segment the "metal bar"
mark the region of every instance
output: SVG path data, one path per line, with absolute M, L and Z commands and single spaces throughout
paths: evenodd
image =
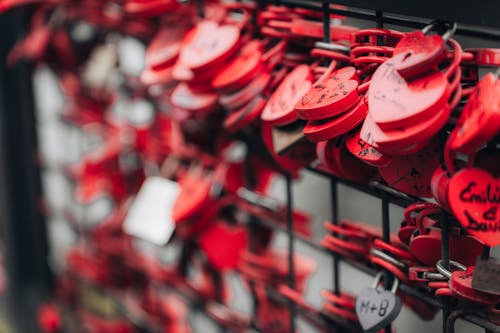
M 393 14 L 383 8 L 384 12 L 384 22 L 387 24 L 396 25 L 409 28 L 420 29 L 429 24 L 432 19 L 437 19 L 455 21 L 446 17 L 440 16 L 424 19 L 420 17 L 407 17 L 400 14 Z M 462 22 L 460 21 L 455 34 L 465 36 L 497 41 L 500 37 L 500 30 L 496 29 L 488 29 L 470 25 L 474 22 Z M 329 8 L 329 12 L 331 13 L 364 20 L 369 21 L 376 21 L 376 16 L 375 11 L 358 8 L 351 8 L 345 9 Z M 322 4 L 318 3 L 310 2 L 306 0 L 283 0 L 279 3 L 291 7 L 299 7 L 318 11 L 322 10 Z M 367 8 L 373 8 L 375 4 L 371 3 Z M 411 15 L 418 15 L 415 13 L 408 13 Z M 481 25 L 481 21 L 476 24 Z M 347 5 L 352 6 L 352 4 Z
M 390 225 L 389 206 L 389 202 L 386 198 L 382 198 L 382 233 L 383 241 L 389 243 L 390 241 Z
M 332 223 L 336 225 L 339 221 L 338 192 L 337 180 L 331 178 L 330 183 L 331 202 L 332 208 Z M 333 257 L 333 290 L 334 294 L 339 295 L 340 293 L 340 269 L 339 271 L 340 256 L 334 252 Z
M 450 258 L 449 235 L 449 221 L 446 212 L 442 211 L 440 215 L 441 233 L 441 250 L 442 262 L 445 269 L 449 270 L 450 268 Z
M 474 10 L 475 14 L 470 13 L 471 4 L 467 2 L 446 1 L 437 3 L 431 0 L 412 1 L 408 2 L 402 2 L 387 0 L 378 0 L 374 1 L 366 0 L 334 0 L 333 3 L 360 8 L 375 8 L 389 13 L 427 18 L 430 20 L 437 19 L 448 21 L 485 26 L 500 27 L 497 16 L 493 13 L 500 11 L 500 7 L 497 3 L 493 4 L 487 0 L 481 0 L 474 2 Z M 322 0 L 329 3 L 329 0 Z
M 248 227 L 249 237 L 249 252 L 256 252 L 256 240 L 258 236 L 257 233 L 258 219 L 253 216 L 250 216 L 249 221 Z M 249 281 L 249 286 L 252 302 L 252 318 L 256 318 L 257 313 L 259 304 L 257 295 L 256 290 L 256 286 L 254 281 Z
M 400 283 L 400 289 L 404 292 L 417 298 L 429 304 L 437 307 L 442 308 L 442 304 L 436 299 L 426 294 L 421 292 L 410 286 Z M 342 261 L 348 265 L 368 275 L 375 276 L 377 272 L 372 268 L 359 262 L 354 261 L 348 258 L 343 258 Z M 299 235 L 295 235 L 295 239 L 305 244 L 313 249 L 329 254 L 334 255 L 335 253 L 319 245 L 313 241 L 303 236 Z M 286 232 L 286 228 L 279 225 L 277 221 L 275 222 L 269 220 L 257 219 L 256 218 L 255 222 L 260 224 L 282 232 Z
M 449 222 L 447 214 L 443 210 L 440 215 L 441 233 L 441 252 L 442 262 L 445 269 L 450 270 L 450 258 L 449 235 Z M 445 297 L 442 302 L 443 302 L 443 306 L 442 310 L 443 320 L 442 322 L 443 332 L 446 332 L 448 328 L 448 317 L 451 311 L 450 300 Z
M 356 327 L 347 321 L 338 320 L 332 316 L 325 315 L 325 314 L 318 311 L 320 313 L 313 313 L 306 311 L 298 311 L 297 315 L 302 317 L 307 320 L 316 324 L 319 323 L 323 323 L 323 325 L 332 327 L 338 327 L 342 329 L 341 332 L 346 332 L 346 330 L 349 332 L 359 332 L 359 328 Z M 272 300 L 280 302 L 290 301 L 278 292 L 278 291 L 271 287 L 267 287 L 266 292 Z
M 400 283 L 399 289 L 405 293 L 425 302 L 430 305 L 434 306 L 438 308 L 442 308 L 443 304 L 437 299 L 428 295 L 417 290 L 411 286 L 406 285 Z
M 205 16 L 205 5 L 204 0 L 196 0 L 196 6 L 198 15 L 200 18 L 204 18 Z
M 382 233 L 383 241 L 390 244 L 390 223 L 389 206 L 389 202 L 385 196 L 382 200 Z M 392 276 L 390 272 L 384 269 L 384 290 L 391 290 L 392 280 Z M 390 324 L 384 328 L 385 333 L 392 333 L 392 328 Z
M 339 218 L 338 192 L 338 182 L 334 179 L 330 179 L 331 207 L 332 205 L 332 224 L 338 224 Z M 341 257 L 338 253 L 333 253 L 332 257 L 333 293 L 336 295 L 340 295 L 340 265 Z M 334 325 L 332 328 L 335 332 L 339 329 L 338 325 Z
M 324 36 L 323 40 L 326 44 L 331 42 L 330 29 L 330 20 L 329 9 L 329 5 L 328 3 L 324 3 L 322 4 L 323 30 L 323 36 Z
M 450 313 L 446 320 L 447 322 L 447 328 L 446 333 L 454 333 L 455 331 L 454 327 L 456 320 L 460 318 L 464 320 L 474 324 L 485 329 L 487 332 L 500 333 L 500 326 L 487 320 L 487 319 L 479 316 L 483 314 L 477 309 L 472 308 L 461 308 L 454 311 Z
M 385 194 L 386 200 L 390 200 L 391 199 L 387 198 L 387 194 L 409 202 L 415 202 L 422 201 L 422 199 L 417 197 L 411 196 L 407 194 L 393 188 L 377 181 L 371 181 L 368 185 L 372 187 L 383 191 Z
M 493 323 L 483 318 L 479 317 L 475 315 L 466 315 L 461 318 L 464 320 L 479 326 L 493 333 L 500 333 L 500 326 Z
M 385 196 L 382 200 L 382 223 L 383 241 L 390 244 L 390 236 L 389 203 Z M 383 12 L 379 10 L 375 11 L 376 18 L 375 20 L 376 24 L 376 28 L 382 29 L 384 24 L 383 19 Z M 384 289 L 389 290 L 392 281 L 390 272 L 386 270 L 384 273 Z M 392 325 L 390 324 L 383 329 L 385 333 L 392 333 Z M 383 45 L 383 37 L 378 35 L 377 40 L 377 45 Z M 385 254 L 385 251 L 381 252 Z
M 253 253 L 257 251 L 258 228 L 259 226 L 256 221 L 258 219 L 254 216 L 250 216 L 248 222 L 249 251 Z M 257 182 L 257 176 L 254 171 L 252 165 L 252 161 L 249 157 L 244 160 L 244 167 L 245 185 L 249 188 L 253 189 Z M 259 303 L 256 290 L 256 286 L 254 281 L 249 281 L 249 287 L 251 296 L 252 304 L 251 314 L 252 319 L 256 318 L 257 313 L 258 309 Z M 245 143 L 248 155 L 252 155 L 253 151 L 252 145 L 248 143 Z
M 489 258 L 490 256 L 490 252 L 491 248 L 488 246 L 484 246 L 483 251 L 481 255 L 481 259 L 485 260 Z
M 5 263 L 8 285 L 7 296 L 9 316 L 15 332 L 38 332 L 36 316 L 39 304 L 47 298 L 52 284 L 51 274 L 48 264 L 48 248 L 46 230 L 46 224 L 41 211 L 41 186 L 37 151 L 36 123 L 32 84 L 32 67 L 23 62 L 9 69 L 5 67 L 7 55 L 18 38 L 20 38 L 26 26 L 26 18 L 21 11 L 0 15 L 0 29 L 6 33 L 0 34 L 0 186 L 0 218 L 4 233 L 4 246 Z
M 295 279 L 294 256 L 294 242 L 295 240 L 293 226 L 293 213 L 292 180 L 290 175 L 286 174 L 286 192 L 287 208 L 286 213 L 287 223 L 288 245 L 288 284 L 290 288 L 295 289 L 295 285 L 296 283 Z M 292 333 L 296 332 L 295 331 L 296 303 L 289 301 L 290 319 L 290 329 Z
M 379 182 L 374 181 L 370 182 L 369 186 L 353 183 L 337 177 L 331 174 L 313 167 L 306 167 L 307 170 L 316 174 L 332 179 L 338 182 L 337 183 L 346 185 L 362 192 L 373 196 L 381 199 L 385 196 L 391 203 L 403 207 L 405 207 L 412 203 L 419 201 L 423 201 L 423 199 L 413 197 L 392 188 Z
M 376 10 L 375 14 L 376 18 L 375 20 L 376 24 L 376 28 L 382 29 L 383 27 L 384 22 L 383 21 L 384 17 L 383 16 L 383 12 L 380 10 Z
M 188 273 L 189 263 L 191 259 L 192 253 L 195 247 L 195 243 L 194 245 L 193 242 L 189 241 L 187 242 L 186 242 L 182 245 L 180 257 L 178 265 L 178 269 L 179 273 L 182 277 L 186 277 Z

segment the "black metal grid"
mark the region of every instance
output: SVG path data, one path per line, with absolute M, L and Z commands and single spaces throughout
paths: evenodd
M 330 6 L 331 1 L 312 2 L 305 0 L 280 0 L 272 2 L 273 4 L 317 10 L 323 12 L 324 42 L 330 43 L 330 25 L 329 14 L 337 14 L 373 22 L 377 28 L 383 28 L 384 24 L 390 24 L 410 28 L 421 28 L 434 21 L 450 21 L 459 23 L 457 27 L 456 34 L 466 36 L 498 41 L 500 37 L 500 30 L 496 28 L 484 28 L 484 25 L 499 27 L 497 18 L 492 18 L 485 15 L 480 18 L 467 14 L 467 9 L 471 7 L 470 3 L 464 2 L 449 4 L 445 7 L 441 4 L 432 4 L 428 1 L 418 2 L 374 1 L 335 1 L 336 4 L 344 4 L 351 7 L 344 9 L 337 9 Z M 384 242 L 390 242 L 390 228 L 389 203 L 404 207 L 414 202 L 423 201 L 418 198 L 410 196 L 379 182 L 372 182 L 367 186 L 350 183 L 310 166 L 307 170 L 326 177 L 330 182 L 332 217 L 332 223 L 338 223 L 338 183 L 343 184 L 380 199 L 382 214 L 382 233 Z M 452 332 L 455 319 L 460 318 L 484 328 L 486 332 L 500 332 L 500 326 L 493 324 L 481 317 L 457 310 L 452 315 L 450 301 L 445 298 L 440 300 L 424 294 L 405 284 L 399 287 L 423 301 L 437 306 L 442 309 L 443 321 L 443 332 Z M 448 229 L 450 216 L 443 210 L 440 219 L 442 230 L 441 255 L 443 265 L 447 270 L 450 266 L 450 254 Z M 340 291 L 339 279 L 340 273 L 339 264 L 341 260 L 371 275 L 376 274 L 372 269 L 342 258 L 337 253 L 331 253 L 333 260 L 333 292 L 337 295 Z M 294 235 L 292 227 L 292 217 L 290 212 L 287 216 L 287 227 L 290 276 L 293 276 L 293 270 L 294 240 L 297 238 L 318 249 L 323 249 L 312 242 Z M 286 175 L 286 193 L 288 212 L 292 211 L 292 190 L 290 177 Z M 492 10 L 491 4 L 480 1 L 473 6 L 480 9 L 481 15 Z M 384 287 L 389 289 L 392 282 L 392 275 L 385 270 Z M 290 303 L 290 312 L 293 319 L 297 313 L 296 305 Z M 339 322 L 326 324 L 333 328 L 339 328 Z M 482 257 L 489 257 L 489 248 L 485 249 Z M 289 284 L 292 289 L 295 282 L 290 278 Z M 387 326 L 385 332 L 392 332 L 392 328 Z M 294 319 L 291 328 L 295 328 Z M 383 10 L 391 12 L 386 14 Z M 471 24 L 471 26 L 460 23 Z

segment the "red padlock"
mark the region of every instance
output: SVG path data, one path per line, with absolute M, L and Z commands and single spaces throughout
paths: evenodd
M 452 294 L 466 300 L 485 305 L 494 305 L 498 303 L 499 298 L 498 294 L 489 293 L 472 288 L 472 278 L 474 267 L 467 267 L 452 261 L 449 262 L 460 269 L 452 272 L 445 269 L 441 260 L 437 262 L 436 266 L 439 272 L 450 279 L 449 284 L 449 288 Z
M 311 85 L 312 77 L 310 66 L 305 65 L 300 65 L 288 74 L 275 91 L 268 102 L 261 116 L 262 120 L 267 123 L 273 125 L 286 125 L 291 123 L 298 119 L 298 117 L 294 109 L 295 104 L 309 89 Z
M 409 244 L 409 250 L 419 261 L 428 266 L 434 266 L 441 256 L 441 229 L 435 227 L 436 222 L 431 219 L 426 219 L 427 216 L 441 213 L 440 209 L 435 206 L 430 208 L 425 208 L 421 211 L 416 219 L 416 229 L 410 239 Z M 456 229 L 450 228 L 450 240 L 450 258 L 456 261 L 463 262 L 467 265 L 472 265 L 483 250 L 483 246 L 475 238 L 465 235 L 460 235 L 460 231 Z
M 205 229 L 200 237 L 199 242 L 201 248 L 205 253 L 209 262 L 217 269 L 221 271 L 230 269 L 234 269 L 237 267 L 242 251 L 248 247 L 248 237 L 246 227 L 238 226 L 231 226 L 227 223 L 223 221 L 213 223 Z

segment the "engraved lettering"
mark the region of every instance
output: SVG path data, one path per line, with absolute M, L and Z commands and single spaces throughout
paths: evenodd
M 465 229 L 474 231 L 489 232 L 500 232 L 500 223 L 498 222 L 479 222 L 474 219 L 470 213 L 466 210 L 464 210 L 464 213 L 468 220 L 469 224 L 469 225 L 465 227 Z
M 463 202 L 471 202 L 485 204 L 500 204 L 500 188 L 496 185 L 493 191 L 491 184 L 486 185 L 486 190 L 477 192 L 473 192 L 473 191 L 477 184 L 476 182 L 472 181 L 460 192 L 459 199 Z

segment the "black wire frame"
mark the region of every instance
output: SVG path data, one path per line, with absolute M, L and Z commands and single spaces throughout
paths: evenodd
M 322 11 L 324 39 L 326 43 L 330 42 L 330 14 L 338 14 L 348 17 L 374 22 L 377 28 L 383 28 L 384 23 L 403 27 L 419 29 L 433 22 L 458 22 L 455 34 L 465 36 L 496 41 L 500 40 L 500 21 L 496 18 L 484 16 L 479 17 L 467 14 L 470 3 L 463 4 L 449 3 L 447 9 L 454 8 L 450 11 L 444 11 L 437 10 L 442 4 L 425 5 L 430 1 L 416 2 L 399 2 L 387 0 L 377 1 L 335 1 L 335 4 L 343 4 L 360 8 L 347 7 L 343 9 L 330 6 L 331 2 L 327 0 L 316 2 L 305 0 L 279 0 L 266 2 L 271 4 Z M 338 223 L 338 184 L 340 183 L 380 199 L 382 215 L 382 232 L 384 241 L 389 243 L 390 231 L 390 222 L 389 207 L 391 203 L 403 207 L 421 200 L 396 190 L 385 184 L 377 182 L 371 182 L 368 186 L 364 186 L 348 182 L 313 167 L 307 167 L 309 171 L 326 177 L 330 182 L 332 214 L 332 223 Z M 483 317 L 472 314 L 449 316 L 452 312 L 450 300 L 446 298 L 439 300 L 433 299 L 407 286 L 402 286 L 405 291 L 425 302 L 439 306 L 442 310 L 443 322 L 443 332 L 453 332 L 454 321 L 459 318 L 484 328 L 486 333 L 500 332 L 500 326 L 492 323 Z M 449 215 L 443 211 L 440 218 L 442 229 L 441 256 L 444 267 L 449 269 L 450 261 L 449 234 L 448 235 Z M 333 262 L 333 273 L 334 279 L 333 292 L 338 294 L 340 290 L 339 278 L 340 274 L 339 263 L 344 259 L 332 252 Z M 289 256 L 293 255 L 294 248 L 293 242 L 296 238 L 315 246 L 311 242 L 294 236 L 292 228 L 287 228 L 289 243 Z M 287 187 L 286 197 L 288 209 L 291 209 L 292 188 L 289 184 L 290 178 L 286 175 Z M 389 288 L 392 282 L 392 277 L 388 271 L 384 271 L 384 287 Z M 492 10 L 491 4 L 480 0 L 477 5 L 484 9 L 478 13 Z M 376 272 L 371 271 L 365 267 L 358 265 L 356 267 L 372 275 Z M 290 308 L 291 317 L 298 314 L 293 304 Z M 393 332 L 390 325 L 383 330 L 387 333 Z M 337 323 L 330 323 L 331 329 L 338 329 Z M 394 13 L 388 13 L 380 9 L 387 10 Z M 294 223 L 289 220 L 288 225 Z M 290 287 L 294 286 L 290 281 Z M 490 26 L 485 29 L 484 25 Z

